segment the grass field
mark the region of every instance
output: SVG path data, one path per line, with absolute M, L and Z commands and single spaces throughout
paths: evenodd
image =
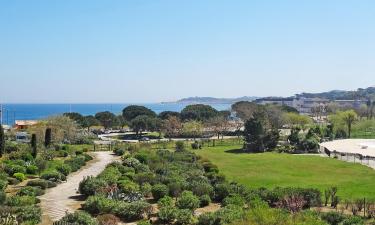
M 201 150 L 196 150 L 195 152 L 205 158 L 207 158 L 219 167 L 220 171 L 226 175 L 229 180 L 235 181 L 254 188 L 263 187 L 271 188 L 279 186 L 284 187 L 290 186 L 297 187 L 310 187 L 317 188 L 321 190 L 334 186 L 338 187 L 338 194 L 342 199 L 369 198 L 375 199 L 375 170 L 361 165 L 343 162 L 335 159 L 325 158 L 318 156 L 294 155 L 286 154 L 270 153 L 254 154 L 242 153 L 236 149 L 241 148 L 241 145 L 228 142 L 218 143 L 217 147 L 205 147 Z

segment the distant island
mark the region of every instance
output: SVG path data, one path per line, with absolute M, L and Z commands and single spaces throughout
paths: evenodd
M 224 98 L 204 97 L 192 97 L 184 98 L 174 102 L 161 102 L 164 104 L 178 103 L 181 104 L 232 104 L 236 102 L 243 101 L 254 101 L 254 100 L 259 98 L 260 97 L 250 96 L 242 96 L 244 97 L 234 98 Z
M 317 98 L 329 100 L 364 100 L 375 99 L 375 86 L 365 88 L 359 88 L 356 90 L 352 91 L 338 90 L 334 90 L 326 92 L 316 93 L 306 93 L 304 92 L 287 98 L 281 97 L 267 97 L 265 98 L 253 96 L 246 96 L 235 98 L 226 98 L 204 97 L 192 97 L 184 98 L 174 102 L 162 102 L 162 104 L 171 104 L 175 103 L 184 104 L 232 104 L 241 101 L 253 101 L 259 99 L 278 98 L 282 99 L 295 98 Z

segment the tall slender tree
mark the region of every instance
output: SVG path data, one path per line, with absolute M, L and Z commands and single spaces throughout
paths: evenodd
M 47 128 L 45 132 L 45 140 L 44 145 L 45 143 L 45 147 L 49 147 L 51 143 L 52 136 L 52 132 L 51 128 Z
M 32 151 L 32 155 L 34 158 L 35 159 L 37 155 L 37 141 L 36 134 L 32 134 L 31 143 Z
M 5 139 L 4 130 L 1 124 L 0 125 L 0 157 L 2 157 L 2 156 L 5 151 Z

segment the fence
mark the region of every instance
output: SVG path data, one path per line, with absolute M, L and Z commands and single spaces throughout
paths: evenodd
M 335 158 L 344 161 L 354 163 L 360 163 L 360 164 L 368 166 L 375 169 L 375 157 L 371 156 L 364 155 L 357 153 L 340 152 L 336 151 L 331 151 L 328 149 L 324 147 L 322 153 L 324 153 L 329 157 Z

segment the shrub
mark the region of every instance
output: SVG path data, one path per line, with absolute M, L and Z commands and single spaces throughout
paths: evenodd
M 55 151 L 55 156 L 58 157 L 64 157 L 64 158 L 68 156 L 69 155 L 67 151 L 61 150 L 59 151 Z
M 84 155 L 83 153 L 83 155 L 85 162 L 87 162 L 93 160 L 93 157 L 90 155 L 85 153 Z
M 71 168 L 70 166 L 65 164 L 60 164 L 62 165 L 58 165 L 56 168 L 57 171 L 66 176 L 70 173 L 71 173 Z
M 113 184 L 117 183 L 117 182 L 121 176 L 121 172 L 119 171 L 117 167 L 109 166 L 111 167 L 107 167 L 98 177 L 98 178 L 103 180 L 107 182 L 109 184 Z
M 175 147 L 176 151 L 180 152 L 185 150 L 185 143 L 182 141 L 178 141 L 175 143 Z
M 0 180 L 0 191 L 6 190 L 4 189 L 7 187 L 8 183 L 8 181 L 4 180 Z
M 329 212 L 327 213 L 323 213 L 321 216 L 322 219 L 331 225 L 337 225 L 341 223 L 345 218 L 346 217 L 342 214 L 337 212 Z
M 200 215 L 198 218 L 198 225 L 214 225 L 219 223 L 216 223 L 217 218 L 215 214 L 216 213 L 208 212 L 210 213 L 205 213 Z
M 81 156 L 77 157 L 76 157 L 69 159 L 65 160 L 64 163 L 70 166 L 73 173 L 74 172 L 78 170 L 83 166 L 86 164 L 85 157 Z
M 194 194 L 198 196 L 207 195 L 212 196 L 213 192 L 214 194 L 214 189 L 211 184 L 210 184 L 207 182 L 192 182 L 189 186 L 191 187 L 189 188 Z
M 158 204 L 160 208 L 165 207 L 174 207 L 174 203 L 172 198 L 168 196 L 166 196 L 164 197 L 160 199 L 159 198 Z
M 163 197 L 168 195 L 169 191 L 167 186 L 163 184 L 157 184 L 153 186 L 151 191 L 154 199 L 157 200 L 158 200 Z
M 217 184 L 214 189 L 215 191 L 215 199 L 220 202 L 230 194 L 230 188 L 231 188 L 229 184 L 225 183 L 220 183 L 222 184 Z
M 118 202 L 116 203 L 114 211 L 115 211 L 116 215 L 126 220 L 137 220 L 142 219 L 143 215 L 149 215 L 151 212 L 152 207 L 149 203 L 142 201 L 136 201 L 134 202 L 128 203 L 122 202 Z
M 104 180 L 92 177 L 93 176 L 88 176 L 90 177 L 86 177 L 80 182 L 79 187 L 79 192 L 84 195 L 88 196 L 95 195 L 96 192 L 106 187 L 107 185 L 107 184 Z
M 140 186 L 140 192 L 141 192 L 143 196 L 148 197 L 151 195 L 152 186 L 148 183 L 144 183 L 144 184 Z
M 76 150 L 75 153 L 76 156 L 84 154 L 83 153 L 83 151 L 81 150 Z
M 26 176 L 22 173 L 17 173 L 13 174 L 13 177 L 20 181 L 24 181 L 26 178 Z
M 17 195 L 22 196 L 39 196 L 44 194 L 44 192 L 40 187 L 36 187 L 26 186 L 27 187 L 22 187 L 17 193 Z
M 0 192 L 0 205 L 1 205 L 5 202 L 6 198 L 6 194 L 2 189 Z
M 40 187 L 41 189 L 45 189 L 49 187 L 48 182 L 46 180 L 38 179 L 36 180 L 32 180 L 28 181 L 27 186 L 36 187 Z
M 120 148 L 116 148 L 114 151 L 114 152 L 117 156 L 121 156 L 125 154 L 126 151 L 124 149 Z
M 29 206 L 17 207 L 15 213 L 17 216 L 17 220 L 21 221 L 22 224 L 33 225 L 39 224 L 41 221 L 41 209 L 38 207 L 36 207 L 31 205 Z
M 141 164 L 138 159 L 130 157 L 126 159 L 123 162 L 124 165 L 130 167 L 134 168 L 134 169 Z
M 117 225 L 120 221 L 120 219 L 114 215 L 110 214 L 102 214 L 104 215 L 99 215 L 97 218 L 99 225 Z
M 232 222 L 240 219 L 243 217 L 244 213 L 242 208 L 234 205 L 230 205 L 223 208 L 222 208 L 215 213 L 216 216 L 218 221 L 220 221 L 219 225 L 220 224 L 228 224 L 232 223 Z
M 26 172 L 26 168 L 23 166 L 12 164 L 6 164 L 4 170 L 4 171 L 10 175 L 12 175 L 16 173 L 21 173 L 25 174 Z
M 122 180 L 118 182 L 118 186 L 121 191 L 126 194 L 131 194 L 139 191 L 139 185 L 129 180 Z
M 211 199 L 209 195 L 204 195 L 200 196 L 200 207 L 204 207 L 209 205 L 211 203 Z
M 34 165 L 29 165 L 29 167 L 28 165 L 26 169 L 27 173 L 27 174 L 31 174 L 34 175 L 38 173 L 38 167 Z
M 177 209 L 173 207 L 163 207 L 159 209 L 158 216 L 159 221 L 163 224 L 167 224 L 171 223 L 176 219 L 177 215 Z
M 141 172 L 143 173 L 139 173 L 134 176 L 134 181 L 141 185 L 145 183 L 155 183 L 155 177 L 154 173 L 150 172 Z
M 98 222 L 87 213 L 85 212 L 77 211 L 72 214 L 68 214 L 63 217 L 59 222 L 64 223 L 64 222 L 67 223 L 83 225 L 99 225 Z
M 66 180 L 66 176 L 56 171 L 52 171 L 50 172 L 46 172 L 41 175 L 41 177 L 42 179 L 51 181 L 55 182 L 64 181 Z
M 15 178 L 11 177 L 8 177 L 7 180 L 8 184 L 13 185 L 19 184 L 21 182 Z
M 134 158 L 138 159 L 138 161 L 142 163 L 147 164 L 147 163 L 149 159 L 149 154 L 146 152 L 139 152 L 135 154 L 134 157 Z
M 231 195 L 227 197 L 223 200 L 223 205 L 224 207 L 230 205 L 235 205 L 241 207 L 243 207 L 245 205 L 245 201 L 244 200 L 240 195 L 236 194 L 232 195 Z
M 194 195 L 191 191 L 184 191 L 179 199 L 177 200 L 176 205 L 179 209 L 188 209 L 192 211 L 193 211 L 200 206 L 200 201 L 198 197 Z
M 362 218 L 358 216 L 352 216 L 346 219 L 342 222 L 342 225 L 363 225 L 365 224 Z
M 86 201 L 84 204 L 83 208 L 88 212 L 92 214 L 104 213 L 112 213 L 114 209 L 116 202 L 117 201 L 113 200 L 107 198 L 103 196 L 96 195 L 94 196 L 90 196 Z
M 11 206 L 15 206 L 13 207 L 20 206 L 28 206 L 33 205 L 39 202 L 39 200 L 34 197 L 36 196 L 20 196 L 14 195 L 16 196 L 12 196 L 6 199 L 6 205 Z
M 194 218 L 191 211 L 187 209 L 177 210 L 176 220 L 176 224 L 179 225 L 189 225 L 194 223 Z

